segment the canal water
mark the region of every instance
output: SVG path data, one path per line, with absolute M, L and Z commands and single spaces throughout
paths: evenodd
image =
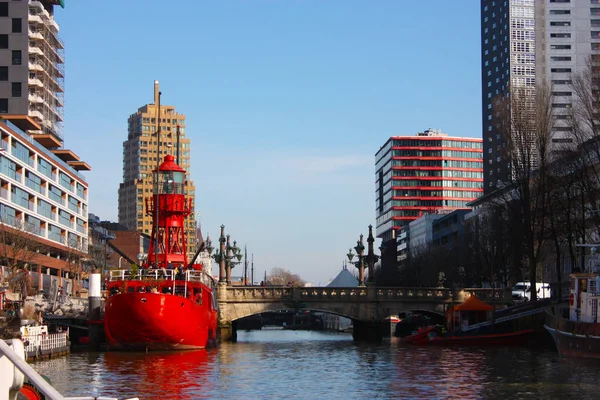
M 533 350 L 513 347 L 478 348 L 411 347 L 388 341 L 379 345 L 353 343 L 351 335 L 301 331 L 263 330 L 259 331 L 238 332 L 238 343 L 224 343 L 219 349 L 174 353 L 73 353 L 67 357 L 32 363 L 35 369 L 48 377 L 56 388 L 65 396 L 83 396 L 98 395 L 122 398 L 137 396 L 141 399 L 432 399 L 599 399 L 600 362 L 562 358 L 553 350 Z

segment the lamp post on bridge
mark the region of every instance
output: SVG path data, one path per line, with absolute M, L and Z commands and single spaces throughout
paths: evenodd
M 347 255 L 350 264 L 354 265 L 359 270 L 359 274 L 358 285 L 363 286 L 365 285 L 364 278 L 364 258 L 365 260 L 364 253 L 365 247 L 363 243 L 363 235 L 361 234 L 356 246 L 354 248 L 358 256 L 358 262 L 353 262 L 354 255 L 352 252 L 352 247 L 349 251 Z
M 368 284 L 375 284 L 375 278 L 374 267 L 375 263 L 379 260 L 379 256 L 374 254 L 374 244 L 375 238 L 374 240 L 372 229 L 372 225 L 369 225 L 369 235 L 367 240 L 368 244 L 368 253 L 367 257 L 368 273 Z
M 230 235 L 225 235 L 225 226 L 221 224 L 221 233 L 219 239 L 219 247 L 218 252 L 211 256 L 219 265 L 219 282 L 226 282 L 227 285 L 231 285 L 231 269 L 241 262 L 242 254 L 241 256 L 241 251 L 236 245 L 236 241 L 233 242 L 233 245 L 230 244 Z M 208 242 L 207 245 L 207 250 L 210 256 L 213 250 L 212 243 Z

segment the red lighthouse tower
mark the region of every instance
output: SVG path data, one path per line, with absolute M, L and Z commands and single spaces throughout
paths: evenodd
M 184 219 L 192 212 L 192 199 L 185 196 L 186 172 L 174 160 L 174 156 L 166 155 L 162 164 L 153 172 L 154 176 L 155 187 L 153 196 L 146 198 L 146 214 L 153 217 L 153 225 L 149 250 L 145 267 L 168 268 L 187 267 L 187 255 Z

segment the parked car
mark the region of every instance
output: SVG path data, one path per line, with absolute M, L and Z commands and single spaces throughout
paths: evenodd
M 512 298 L 516 301 L 531 301 L 531 286 L 530 282 L 518 282 L 512 289 Z M 536 282 L 536 287 L 537 299 L 551 298 L 551 294 L 550 283 Z

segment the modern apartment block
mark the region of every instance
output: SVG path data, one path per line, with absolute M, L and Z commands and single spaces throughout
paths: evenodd
M 187 186 L 184 193 L 193 199 L 191 203 L 195 204 L 195 186 L 189 175 L 190 163 L 190 139 L 186 137 L 186 115 L 177 112 L 174 106 L 160 105 L 160 117 L 157 117 L 159 99 L 158 82 L 155 82 L 155 99 L 153 104 L 148 104 L 141 107 L 128 118 L 128 135 L 127 140 L 123 142 L 123 183 L 120 184 L 118 192 L 118 222 L 129 229 L 138 231 L 150 235 L 152 231 L 153 217 L 146 214 L 145 199 L 151 197 L 154 192 L 154 184 L 152 171 L 156 169 L 167 154 L 177 155 L 177 130 L 179 126 L 179 158 L 177 162 L 187 173 Z M 188 248 L 191 254 L 195 253 L 196 245 L 195 234 L 196 230 L 194 214 L 191 214 L 185 221 L 185 228 Z M 159 118 L 160 132 L 160 147 L 156 136 L 157 118 Z
M 42 135 L 55 147 L 61 147 L 63 140 L 64 66 L 64 47 L 58 35 L 59 27 L 54 18 L 54 6 L 59 5 L 64 6 L 63 0 L 49 0 L 31 1 L 22 0 L 18 1 L 0 1 L 0 114 L 19 115 L 29 115 L 41 127 L 28 133 Z
M 16 241 L 11 244 L 4 242 L 0 244 L 3 258 L 14 256 L 22 263 L 29 264 L 27 269 L 39 275 L 39 280 L 33 284 L 41 290 L 50 290 L 41 275 L 57 276 L 61 279 L 67 277 L 69 273 L 81 271 L 70 264 L 70 259 L 73 254 L 84 255 L 87 251 L 88 186 L 84 177 L 74 168 L 25 131 L 41 128 L 27 116 L 18 116 L 0 115 L 0 228 L 2 234 L 21 231 L 25 233 L 26 240 L 31 240 L 31 245 Z M 34 249 L 34 242 L 40 244 L 35 253 L 19 247 L 24 246 Z M 2 260 L 3 265 L 10 261 Z
M 481 0 L 482 58 L 483 152 L 484 161 L 483 168 L 485 183 L 484 191 L 488 193 L 508 181 L 511 175 L 510 164 L 506 162 L 503 155 L 504 147 L 504 139 L 501 134 L 496 131 L 493 116 L 493 104 L 496 99 L 508 93 L 511 87 L 527 88 L 534 92 L 536 83 L 535 14 L 535 0 Z
M 600 55 L 600 0 L 481 0 L 482 66 L 482 102 L 485 193 L 490 193 L 510 179 L 510 165 L 503 155 L 504 140 L 495 129 L 493 118 L 493 103 L 496 98 L 506 95 L 511 88 L 524 88 L 533 92 L 537 83 L 544 83 L 551 87 L 553 98 L 553 107 L 556 120 L 552 134 L 552 141 L 556 149 L 573 141 L 567 115 L 573 103 L 572 74 L 582 72 L 591 56 Z
M 438 131 L 430 129 L 412 136 L 396 136 L 389 138 L 376 154 L 376 235 L 385 243 L 396 238 L 397 231 L 425 214 L 444 213 L 457 209 L 468 209 L 467 204 L 482 195 L 483 176 L 482 139 L 475 138 L 452 137 Z
M 552 141 L 555 146 L 574 142 L 572 129 L 568 120 L 573 101 L 576 96 L 571 85 L 573 76 L 584 73 L 591 58 L 595 61 L 600 61 L 600 0 L 581 0 L 559 1 L 547 0 L 536 2 L 536 29 L 538 33 L 536 43 L 536 69 L 537 79 L 545 82 L 551 85 L 553 98 L 553 112 L 556 119 L 552 134 Z
M 56 281 L 68 293 L 74 288 L 72 278 L 81 271 L 81 258 L 86 256 L 88 243 L 87 223 L 88 209 L 88 184 L 80 171 L 91 170 L 73 151 L 63 148 L 62 124 L 64 61 L 62 54 L 63 46 L 58 36 L 59 27 L 54 18 L 54 6 L 64 6 L 63 0 L 46 0 L 36 1 L 16 0 L 0 2 L 0 230 L 5 237 L 1 244 L 3 273 L 13 262 L 20 268 L 27 268 L 35 278 L 32 283 L 35 288 L 47 292 Z

